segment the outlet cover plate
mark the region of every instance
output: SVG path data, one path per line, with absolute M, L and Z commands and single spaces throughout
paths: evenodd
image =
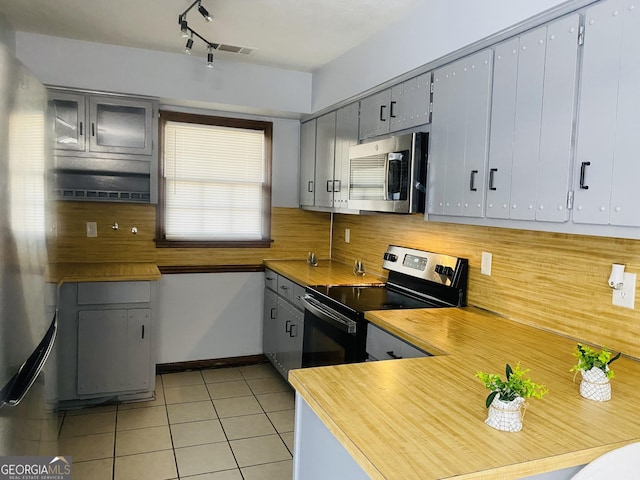
M 623 287 L 618 290 L 613 289 L 612 304 L 614 305 L 631 309 L 634 309 L 636 282 L 636 274 L 624 273 L 623 282 Z
M 481 274 L 489 276 L 491 276 L 492 264 L 492 254 L 487 252 L 482 252 L 481 261 Z

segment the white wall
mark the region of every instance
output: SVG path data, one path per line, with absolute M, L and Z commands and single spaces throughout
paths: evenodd
M 313 73 L 312 111 L 315 112 L 367 90 L 513 25 L 562 3 L 572 3 L 572 0 L 482 0 L 429 0 L 414 10 L 409 17 L 398 22 Z
M 254 112 L 297 117 L 302 112 L 309 112 L 311 95 L 311 74 L 256 65 L 217 60 L 213 69 L 207 67 L 205 58 L 178 53 L 170 53 L 95 43 L 21 32 L 16 32 L 16 55 L 44 84 L 159 97 L 166 103 L 206 107 L 213 109 Z
M 259 354 L 263 352 L 262 345 L 262 321 L 264 273 L 250 273 L 192 274 L 173 274 L 163 275 L 157 286 L 158 305 L 156 321 L 157 363 L 165 363 Z

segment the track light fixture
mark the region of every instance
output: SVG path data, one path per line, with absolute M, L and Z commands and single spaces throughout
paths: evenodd
M 198 10 L 208 23 L 212 21 L 212 17 L 207 10 L 207 9 L 200 4 L 199 3 Z
M 184 38 L 188 38 L 185 48 L 185 53 L 190 55 L 193 45 L 193 37 L 195 36 L 204 42 L 208 46 L 207 63 L 208 67 L 212 68 L 214 59 L 212 51 L 218 48 L 219 44 L 210 42 L 199 34 L 188 25 L 186 14 L 197 5 L 200 13 L 208 23 L 212 21 L 212 17 L 206 8 L 201 4 L 202 0 L 195 0 L 178 18 L 178 23 L 180 24 L 181 36 Z

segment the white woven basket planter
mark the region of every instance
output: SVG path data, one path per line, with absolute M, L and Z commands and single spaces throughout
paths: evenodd
M 520 397 L 508 402 L 499 400 L 499 396 L 496 396 L 489 407 L 488 417 L 485 421 L 486 424 L 498 430 L 510 432 L 519 432 L 522 428 L 522 409 L 525 399 Z
M 580 394 L 585 398 L 597 401 L 607 401 L 611 399 L 611 385 L 604 371 L 596 367 L 594 367 L 589 370 L 581 370 L 582 378 L 580 386 Z

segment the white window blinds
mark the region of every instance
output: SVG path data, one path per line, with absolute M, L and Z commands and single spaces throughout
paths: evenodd
M 264 232 L 264 190 L 266 180 L 264 132 L 257 130 L 167 121 L 164 130 L 164 146 L 165 206 L 164 213 L 165 239 L 170 240 L 210 240 L 214 241 L 261 240 Z

